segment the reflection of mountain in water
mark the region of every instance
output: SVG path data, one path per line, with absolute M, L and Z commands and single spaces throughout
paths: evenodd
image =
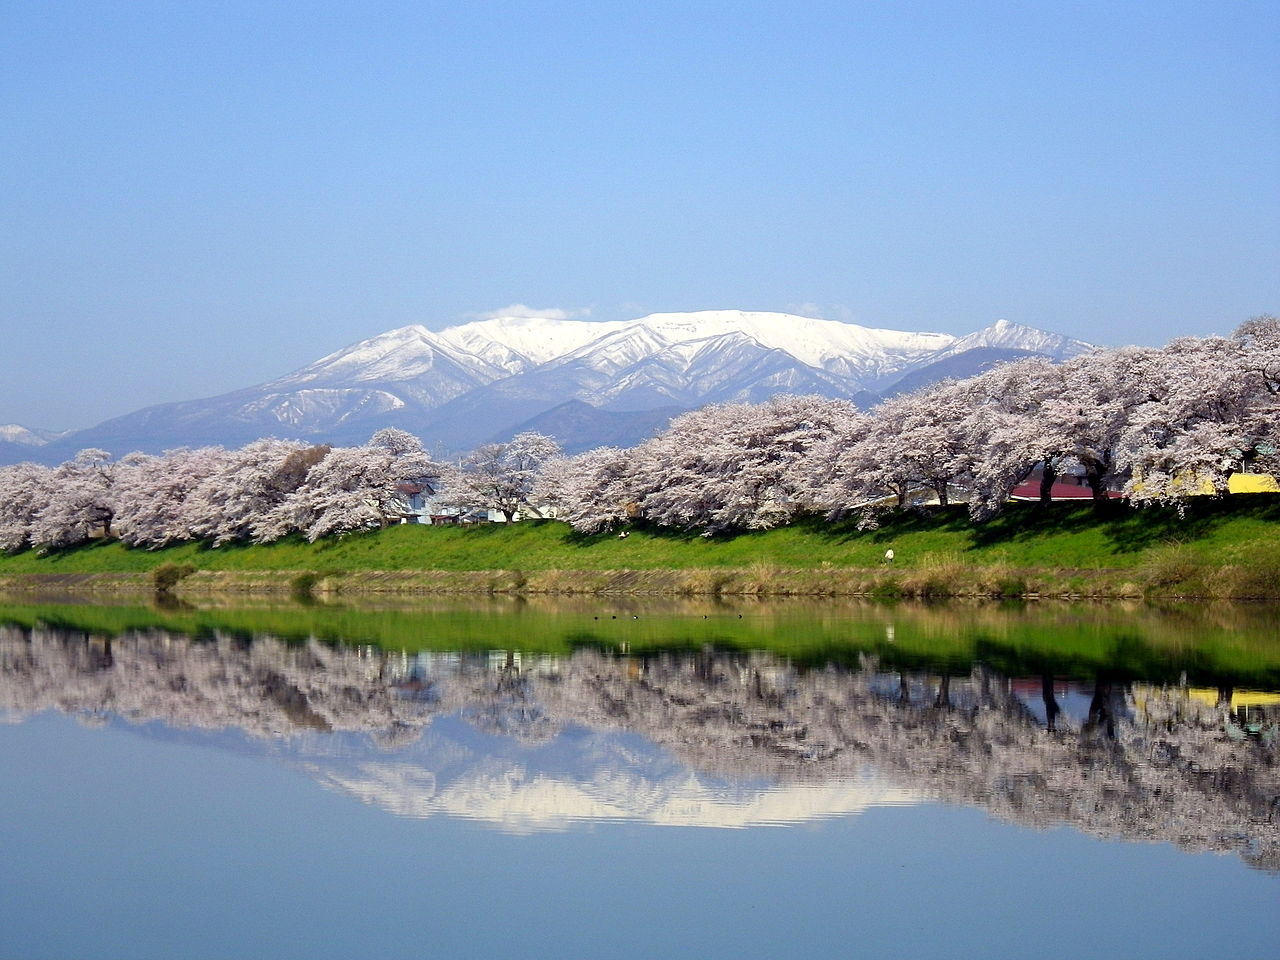
M 107 642 L 67 630 L 0 628 L 0 712 L 15 719 L 49 707 L 88 718 L 116 716 L 180 728 L 241 729 L 326 784 L 405 816 L 464 815 L 523 830 L 560 826 L 575 819 L 637 818 L 660 823 L 740 825 L 793 822 L 927 797 L 980 805 L 1003 819 L 1038 826 L 1065 822 L 1097 835 L 1170 842 L 1191 850 L 1237 851 L 1254 865 L 1280 869 L 1280 780 L 1273 721 L 1242 725 L 1228 707 L 1200 701 L 1181 688 L 1124 684 L 1102 677 L 1071 706 L 1052 682 L 1015 683 L 976 666 L 968 676 L 944 678 L 882 672 L 870 661 L 860 669 L 796 670 L 772 656 L 711 654 L 636 659 L 583 650 L 567 658 L 386 653 L 375 649 L 222 638 L 202 643 L 169 633 L 133 634 Z
M 662 751 L 624 732 L 566 728 L 550 757 L 540 745 L 522 753 L 499 747 L 491 753 L 454 728 L 464 722 L 452 715 L 441 718 L 417 745 L 390 758 L 352 757 L 341 762 L 304 760 L 304 766 L 319 782 L 403 816 L 426 817 L 442 814 L 494 823 L 514 832 L 561 828 L 575 821 L 639 820 L 660 825 L 735 827 L 788 824 L 857 813 L 871 806 L 914 802 L 918 798 L 867 772 L 860 778 L 819 783 L 774 783 L 716 777 L 684 767 Z

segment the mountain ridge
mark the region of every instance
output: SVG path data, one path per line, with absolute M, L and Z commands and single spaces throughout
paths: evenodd
M 872 328 L 839 321 L 768 312 L 717 310 L 686 313 L 655 313 L 633 320 L 595 321 L 505 317 L 474 321 L 433 331 L 420 323 L 394 329 L 352 344 L 271 381 L 208 398 L 151 406 L 38 445 L 0 443 L 0 463 L 29 458 L 55 463 L 88 446 L 102 447 L 114 454 L 205 444 L 239 445 L 265 435 L 341 444 L 360 443 L 381 426 L 396 426 L 418 434 L 432 447 L 458 452 L 515 431 L 572 400 L 612 414 L 691 409 L 715 402 L 759 402 L 777 393 L 816 393 L 865 403 L 902 382 L 919 386 L 943 376 L 965 376 L 1003 358 L 1039 354 L 1061 361 L 1092 348 L 1081 341 L 1003 320 L 966 336 Z M 608 440 L 608 423 L 625 424 L 628 441 L 645 418 L 602 416 L 584 434 Z M 574 417 L 552 417 L 549 422 L 586 423 L 579 408 Z M 569 450 L 582 448 L 574 436 L 557 437 Z

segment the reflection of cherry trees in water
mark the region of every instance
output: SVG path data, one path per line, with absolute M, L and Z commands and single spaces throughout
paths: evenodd
M 467 704 L 462 714 L 473 726 L 487 733 L 514 737 L 526 743 L 545 742 L 555 737 L 561 731 L 561 725 L 549 717 L 539 702 L 530 677 L 523 673 L 518 664 L 514 651 L 506 651 L 500 665 L 495 665 L 490 673 L 491 683 L 488 696 Z
M 1268 870 L 1280 868 L 1280 786 L 1275 715 L 1233 712 L 1230 688 L 1199 698 L 1184 686 L 1147 684 L 1104 672 L 1089 682 L 1065 683 L 1046 672 L 1015 681 L 977 665 L 966 674 L 894 670 L 868 658 L 859 668 L 800 669 L 771 655 L 703 652 L 635 658 L 586 649 L 564 658 L 518 654 L 420 654 L 221 637 L 206 642 L 159 632 L 102 640 L 72 630 L 0 628 L 0 711 L 13 718 L 52 708 L 88 719 L 116 715 L 135 722 L 159 720 L 174 726 L 240 730 L 271 739 L 342 731 L 364 733 L 376 750 L 393 751 L 415 741 L 438 717 L 460 716 L 479 730 L 526 744 L 547 743 L 571 726 L 638 733 L 694 769 L 716 776 L 794 783 L 818 783 L 856 777 L 870 765 L 899 786 L 937 798 L 979 805 L 1001 818 L 1032 825 L 1066 823 L 1100 835 L 1171 842 L 1192 850 L 1234 851 Z

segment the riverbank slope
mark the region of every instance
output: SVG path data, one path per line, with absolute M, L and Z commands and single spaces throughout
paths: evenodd
M 461 528 L 404 526 L 311 543 L 295 539 L 264 545 L 237 544 L 215 548 L 189 543 L 154 551 L 129 549 L 118 543 L 96 543 L 43 557 L 31 551 L 0 557 L 0 590 L 7 592 L 220 592 L 328 594 L 465 592 L 927 596 L 1082 596 L 1280 599 L 1280 496 L 1260 495 L 1189 501 L 1183 516 L 1166 509 L 1136 510 L 1120 504 L 1012 504 L 1001 517 L 976 525 L 961 506 L 888 515 L 874 531 L 814 518 L 783 528 L 710 537 L 653 528 L 634 527 L 623 540 L 615 534 L 583 535 L 554 520 Z

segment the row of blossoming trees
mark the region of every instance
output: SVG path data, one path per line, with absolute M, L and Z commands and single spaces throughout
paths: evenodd
M 990 517 L 1006 503 L 1012 490 L 1040 467 L 1043 497 L 1058 474 L 1078 473 L 1100 499 L 1117 488 L 1134 502 L 1180 501 L 1187 493 L 1208 488 L 1223 493 L 1233 472 L 1267 472 L 1277 466 L 1277 405 L 1280 401 L 1280 319 L 1261 316 L 1242 325 L 1232 338 L 1182 338 L 1162 348 L 1131 347 L 1091 352 L 1060 365 L 1035 357 L 1004 364 L 971 379 L 938 383 L 891 399 L 864 413 L 843 401 L 809 397 L 780 397 L 763 404 L 712 406 L 677 417 L 663 434 L 628 450 L 602 449 L 547 464 L 537 491 L 578 529 L 593 531 L 636 517 L 658 524 L 709 531 L 771 527 L 812 511 L 836 516 L 865 505 L 906 504 L 920 491 L 930 491 L 943 505 L 959 489 L 976 518 Z
M 312 541 L 325 536 L 390 525 L 413 515 L 412 496 L 427 493 L 443 511 L 482 507 L 501 511 L 510 519 L 527 503 L 537 468 L 560 452 L 553 440 L 536 434 L 524 434 L 509 443 L 485 445 L 460 461 L 443 465 L 432 461 L 419 438 L 390 427 L 376 432 L 366 445 L 342 448 L 265 438 L 231 451 L 218 446 L 172 450 L 158 456 L 134 453 L 113 462 L 105 451 L 87 448 L 73 460 L 52 468 L 29 463 L 0 468 L 0 550 L 58 549 L 106 536 L 134 546 L 156 548 L 184 541 L 204 541 L 216 546 L 236 541 L 269 542 L 297 532 Z
M 182 541 L 271 541 L 296 532 L 310 539 L 397 522 L 407 514 L 407 490 L 441 491 L 441 504 L 500 510 L 508 518 L 547 504 L 581 531 L 596 531 L 635 520 L 708 532 L 773 527 L 806 512 L 836 516 L 869 505 L 906 504 L 925 490 L 945 504 L 960 490 L 975 518 L 991 516 L 1036 467 L 1042 470 L 1044 493 L 1058 474 L 1078 473 L 1100 498 L 1119 488 L 1132 502 L 1177 501 L 1193 488 L 1223 491 L 1233 472 L 1267 472 L 1280 465 L 1277 414 L 1280 397 L 1280 320 L 1264 316 L 1246 323 L 1230 338 L 1183 338 L 1162 347 L 1098 350 L 1060 365 L 1035 357 L 1004 364 L 967 380 L 941 382 L 860 411 L 847 401 L 783 395 L 765 403 L 714 405 L 678 416 L 663 433 L 630 449 L 603 448 L 566 458 L 548 437 L 524 433 L 507 444 L 487 444 L 455 464 L 433 463 L 419 439 L 397 429 L 380 430 L 363 446 L 342 449 L 265 438 L 235 450 L 212 447 L 127 456 L 114 462 L 101 450 L 89 450 L 56 468 L 25 464 L 0 468 L 0 550 L 57 549 L 105 535 L 148 549 Z

